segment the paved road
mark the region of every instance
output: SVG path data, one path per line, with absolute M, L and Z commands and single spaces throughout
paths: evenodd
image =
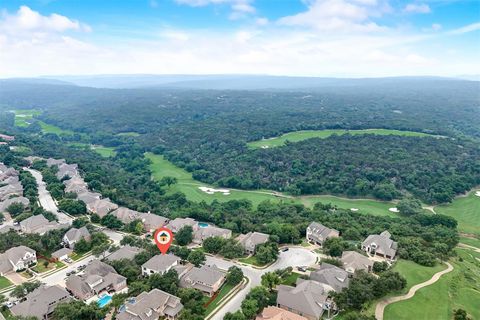
M 40 204 L 44 209 L 53 213 L 57 216 L 60 224 L 65 224 L 72 225 L 73 219 L 64 213 L 59 211 L 57 206 L 55 202 L 49 192 L 46 188 L 46 184 L 43 180 L 42 174 L 38 171 L 27 168 L 23 168 L 30 172 L 36 180 L 38 186 L 39 200 Z
M 416 285 L 410 288 L 409 292 L 405 295 L 392 297 L 381 300 L 376 306 L 375 315 L 376 320 L 383 320 L 384 311 L 387 306 L 392 303 L 409 299 L 413 297 L 418 290 L 425 287 L 433 284 L 439 280 L 441 276 L 452 271 L 454 268 L 448 261 L 444 263 L 449 267 L 442 271 L 435 273 L 432 278 L 422 283 Z
M 265 269 L 257 269 L 246 266 L 238 265 L 230 261 L 227 261 L 220 258 L 207 256 L 206 264 L 210 265 L 214 264 L 223 269 L 227 269 L 233 265 L 236 265 L 241 268 L 244 274 L 249 280 L 249 282 L 246 287 L 236 294 L 227 304 L 222 307 L 220 311 L 211 318 L 213 320 L 222 320 L 224 316 L 227 312 L 234 312 L 240 308 L 243 300 L 251 289 L 261 284 L 261 275 L 267 272 L 285 268 L 291 266 L 293 267 L 298 266 L 309 266 L 315 264 L 317 255 L 305 248 L 290 248 L 289 251 L 283 252 L 280 253 L 279 258 L 273 265 Z
M 92 255 L 82 260 L 74 262 L 66 268 L 62 270 L 56 272 L 48 276 L 44 277 L 37 277 L 37 281 L 38 280 L 49 285 L 49 286 L 57 284 L 63 286 L 64 288 L 65 284 L 65 279 L 67 276 L 66 274 L 71 271 L 76 270 L 81 265 L 86 265 L 91 261 L 98 258 Z

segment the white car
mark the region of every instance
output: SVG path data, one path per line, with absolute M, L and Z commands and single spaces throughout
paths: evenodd
M 9 301 L 5 303 L 5 306 L 8 308 L 10 308 L 14 306 L 15 304 L 13 302 Z

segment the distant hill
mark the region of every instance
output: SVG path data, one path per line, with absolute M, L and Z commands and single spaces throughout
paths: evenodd
M 150 88 L 154 87 L 161 88 L 208 89 L 227 90 L 253 90 L 276 89 L 290 90 L 299 89 L 309 89 L 322 87 L 345 86 L 370 86 L 409 82 L 455 80 L 451 78 L 431 77 L 401 77 L 379 78 L 332 78 L 310 77 L 271 76 L 265 75 L 145 75 L 140 74 L 136 75 L 105 75 L 83 76 L 54 76 L 41 78 L 38 80 L 53 81 L 59 81 L 80 86 L 100 88 Z

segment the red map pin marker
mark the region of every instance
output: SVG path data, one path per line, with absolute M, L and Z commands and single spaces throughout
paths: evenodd
M 166 254 L 173 240 L 173 234 L 171 230 L 167 228 L 163 227 L 158 229 L 157 229 L 154 235 L 154 239 L 157 246 L 162 253 L 162 254 Z

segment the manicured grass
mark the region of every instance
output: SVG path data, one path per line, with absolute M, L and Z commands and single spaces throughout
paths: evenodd
M 399 259 L 395 264 L 392 270 L 400 273 L 407 281 L 407 285 L 404 290 L 405 294 L 413 285 L 424 282 L 428 280 L 436 273 L 447 268 L 444 264 L 438 264 L 433 267 L 429 267 L 423 266 L 411 261 Z
M 135 137 L 140 136 L 140 134 L 136 132 L 130 131 L 132 132 L 122 132 L 115 135 L 120 136 L 126 136 Z
M 466 310 L 472 319 L 480 319 L 480 308 L 478 308 L 478 301 L 480 301 L 480 263 L 465 250 L 455 250 L 463 260 L 455 259 L 451 262 L 454 267 L 453 271 L 444 275 L 433 285 L 420 289 L 411 299 L 395 303 L 386 307 L 384 317 L 385 320 L 396 319 L 394 320 L 411 319 L 430 319 L 447 320 L 452 319 L 453 311 L 459 308 Z
M 463 197 L 458 197 L 453 200 L 451 204 L 435 206 L 434 210 L 438 213 L 450 216 L 454 218 L 458 221 L 458 228 L 460 232 L 469 233 L 473 234 L 480 235 L 480 197 L 475 195 L 476 190 L 472 190 L 467 196 Z
M 290 142 L 296 142 L 312 138 L 326 138 L 334 134 L 341 135 L 348 133 L 352 135 L 368 134 L 385 135 L 415 136 L 431 136 L 427 134 L 418 132 L 381 129 L 350 130 L 336 129 L 331 130 L 309 130 L 292 132 L 284 134 L 278 137 L 251 142 L 247 143 L 249 148 L 270 148 L 283 146 L 287 140 Z
M 106 158 L 110 157 L 114 157 L 116 154 L 115 148 L 111 147 L 99 146 L 92 146 L 92 148 L 95 152 L 99 153 L 102 157 L 106 157 Z
M 281 284 L 285 285 L 294 286 L 295 286 L 297 280 L 301 275 L 301 274 L 293 272 L 289 276 L 283 279 L 282 278 Z
M 50 133 L 58 135 L 73 135 L 74 133 L 73 131 L 69 130 L 64 130 L 54 125 L 48 124 L 42 121 L 37 122 L 40 124 L 43 133 Z
M 249 264 L 254 266 L 261 267 L 265 266 L 264 264 L 260 264 L 257 260 L 255 256 L 251 256 L 247 258 L 241 258 L 237 260 L 243 263 Z
M 75 261 L 78 261 L 79 260 L 85 256 L 85 254 L 78 254 L 74 252 L 71 256 L 70 258 Z
M 479 248 L 480 248 L 480 239 L 468 238 L 464 237 L 460 237 L 460 243 L 461 243 L 472 246 Z
M 56 262 L 55 263 L 57 269 L 64 267 L 66 265 L 62 262 L 60 261 L 58 261 Z
M 37 260 L 37 264 L 35 267 L 31 268 L 34 272 L 39 273 L 43 273 L 53 269 L 55 267 L 55 263 L 49 263 L 47 267 L 44 266 L 44 262 L 48 260 L 46 260 L 41 258 Z
M 6 278 L 2 276 L 0 276 L 0 289 L 3 289 L 10 286 L 11 285 L 13 284 Z
M 303 204 L 309 207 L 313 207 L 315 203 L 320 202 L 325 204 L 330 203 L 340 208 L 349 210 L 353 208 L 358 209 L 357 213 L 377 215 L 380 216 L 396 216 L 396 214 L 389 211 L 389 208 L 396 207 L 396 204 L 392 202 L 381 201 L 370 199 L 352 199 L 333 196 L 327 195 L 318 195 L 314 196 L 304 196 L 300 198 Z
M 41 112 L 38 110 L 28 109 L 30 110 L 14 110 L 15 116 L 15 118 L 14 125 L 20 127 L 26 127 L 30 125 L 31 121 L 34 116 L 40 115 Z
M 235 286 L 228 283 L 225 283 L 221 288 L 219 291 L 218 295 L 216 297 L 206 308 L 206 315 L 210 314 L 218 305 L 223 298 L 232 290 Z
M 183 192 L 189 200 L 198 202 L 203 201 L 210 203 L 214 200 L 223 201 L 248 199 L 256 206 L 263 201 L 301 203 L 309 207 L 313 207 L 316 202 L 330 203 L 344 209 L 358 208 L 360 213 L 368 213 L 376 215 L 382 215 L 395 216 L 397 215 L 387 210 L 396 205 L 392 202 L 384 202 L 367 199 L 350 199 L 324 195 L 312 196 L 295 197 L 267 190 L 243 190 L 231 189 L 230 195 L 225 195 L 221 193 L 208 194 L 200 190 L 198 187 L 207 185 L 193 179 L 191 174 L 185 170 L 176 166 L 167 160 L 162 156 L 147 152 L 144 156 L 152 161 L 150 167 L 154 179 L 159 180 L 164 177 L 168 176 L 177 178 L 177 184 L 171 186 L 169 192 Z

